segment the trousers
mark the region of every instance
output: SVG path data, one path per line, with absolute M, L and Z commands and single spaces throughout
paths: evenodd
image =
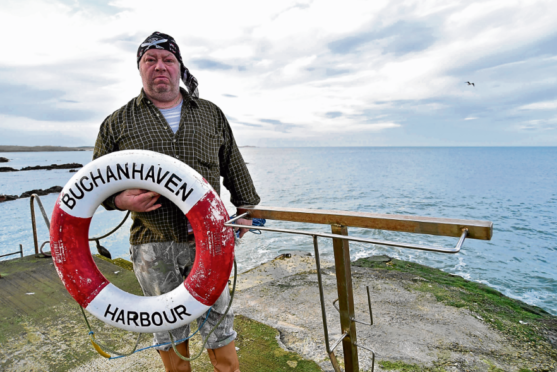
M 171 291 L 183 283 L 184 279 L 190 272 L 195 259 L 195 243 L 193 239 L 189 242 L 185 243 L 168 242 L 156 243 L 148 243 L 130 246 L 130 257 L 133 264 L 134 271 L 145 296 L 157 296 Z M 231 297 L 227 286 L 211 309 L 195 321 L 204 340 L 211 330 L 221 318 L 227 307 Z M 234 315 L 232 307 L 223 320 L 211 335 L 206 345 L 207 349 L 217 349 L 227 345 L 236 339 L 237 334 L 233 328 Z M 170 331 L 175 341 L 181 340 L 188 337 L 190 333 L 190 326 L 186 325 Z M 153 334 L 155 345 L 172 342 L 168 332 L 158 332 Z M 173 346 L 169 345 L 157 346 L 156 350 L 167 351 Z M 203 323 L 209 312 L 207 321 Z

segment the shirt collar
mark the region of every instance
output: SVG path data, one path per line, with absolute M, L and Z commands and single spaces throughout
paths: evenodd
M 180 87 L 180 93 L 182 94 L 183 100 L 183 104 L 191 106 L 199 107 L 197 102 L 191 98 L 189 94 L 184 88 Z M 136 99 L 136 105 L 138 106 L 144 102 L 148 102 L 148 99 L 144 92 L 143 87 L 138 97 Z

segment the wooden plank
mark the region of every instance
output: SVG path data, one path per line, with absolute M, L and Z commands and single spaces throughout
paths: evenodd
M 238 208 L 239 213 L 249 212 L 251 217 L 295 222 L 335 225 L 414 233 L 455 237 L 460 237 L 464 228 L 469 229 L 467 238 L 483 240 L 490 240 L 493 233 L 493 223 L 489 221 L 456 219 L 400 215 L 379 214 L 373 213 L 330 210 L 324 210 L 293 208 L 286 208 L 259 206 L 242 206 Z

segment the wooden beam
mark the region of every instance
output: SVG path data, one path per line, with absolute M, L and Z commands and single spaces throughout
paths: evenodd
M 467 238 L 483 240 L 490 240 L 493 233 L 493 223 L 489 221 L 454 219 L 400 215 L 395 215 L 345 211 L 271 207 L 261 206 L 242 206 L 237 209 L 239 213 L 249 212 L 251 217 L 272 220 L 277 220 L 308 223 L 335 225 L 414 233 L 456 237 L 460 237 L 464 228 L 469 229 Z

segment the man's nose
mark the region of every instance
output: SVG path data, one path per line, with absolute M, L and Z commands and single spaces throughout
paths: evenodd
M 162 71 L 166 70 L 166 67 L 162 59 L 158 59 L 156 63 L 155 68 L 158 71 Z

